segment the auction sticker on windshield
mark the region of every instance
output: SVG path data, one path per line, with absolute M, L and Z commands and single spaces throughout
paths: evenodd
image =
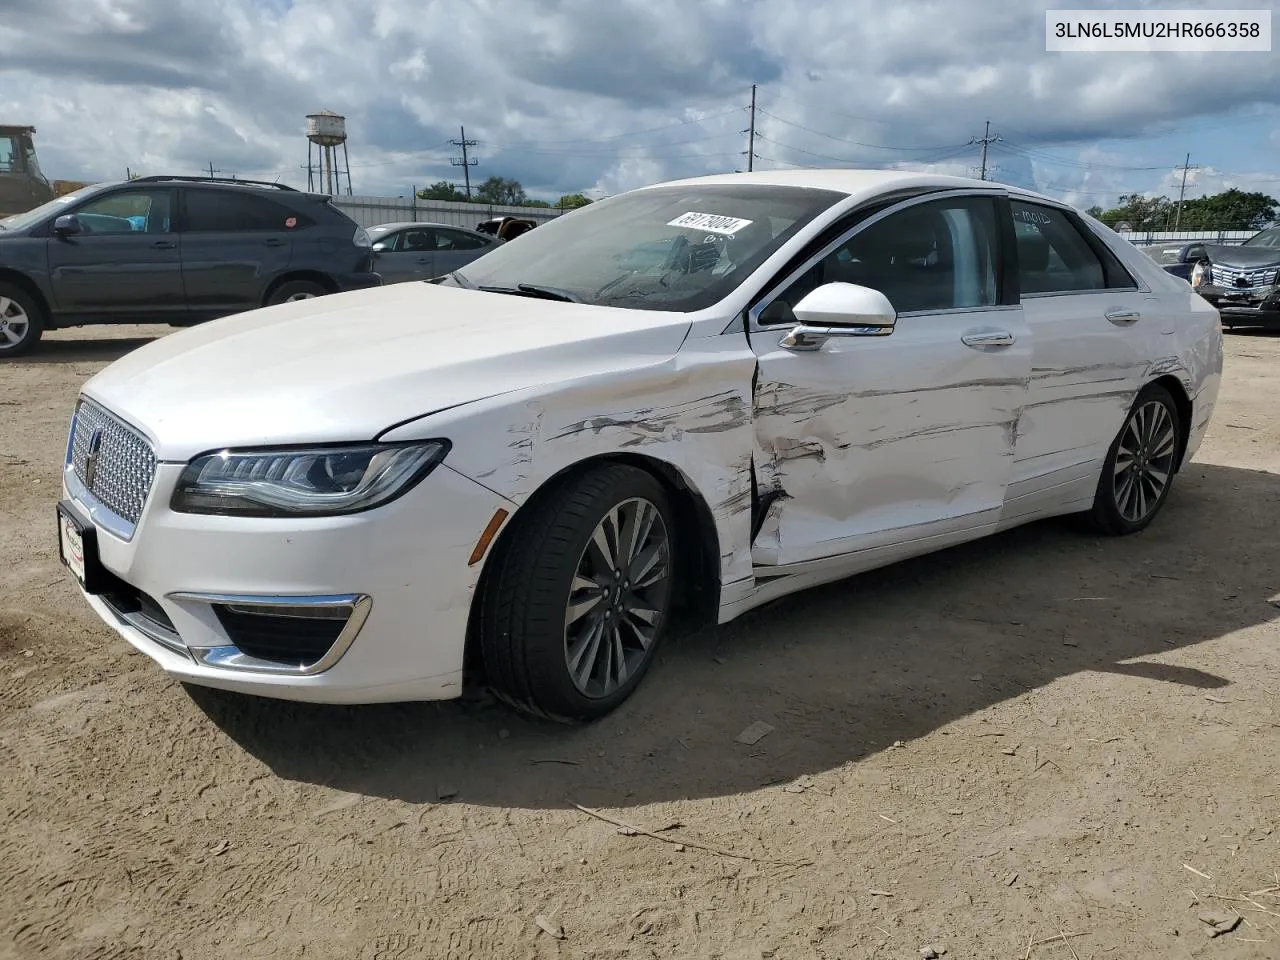
M 695 212 L 687 212 L 668 223 L 668 226 L 688 228 L 730 236 L 750 225 L 754 221 L 745 219 Z

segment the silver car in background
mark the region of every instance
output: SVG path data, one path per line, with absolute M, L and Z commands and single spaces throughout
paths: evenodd
M 368 231 L 372 238 L 375 257 L 374 269 L 383 279 L 384 284 L 415 280 L 421 281 L 445 275 L 464 266 L 503 243 L 501 239 L 473 230 L 447 224 L 427 222 L 392 222 L 371 227 Z

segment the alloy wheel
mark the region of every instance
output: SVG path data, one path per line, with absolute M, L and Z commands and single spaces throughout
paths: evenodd
M 1139 523 L 1158 508 L 1172 476 L 1177 449 L 1176 426 L 1165 404 L 1157 400 L 1150 400 L 1134 411 L 1121 435 L 1114 462 L 1113 493 L 1116 508 L 1123 519 L 1131 523 Z
M 594 699 L 605 698 L 623 686 L 647 659 L 660 630 L 672 584 L 671 544 L 666 524 L 659 509 L 646 498 L 631 498 L 616 505 L 599 521 L 576 566 L 565 610 L 564 627 L 564 652 L 570 676 L 579 693 Z
M 16 346 L 27 336 L 30 326 L 30 319 L 24 308 L 16 301 L 0 295 L 0 349 Z

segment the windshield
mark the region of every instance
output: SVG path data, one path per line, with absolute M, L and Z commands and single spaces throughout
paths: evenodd
M 23 229 L 47 217 L 63 210 L 70 205 L 95 192 L 97 188 L 93 186 L 89 186 L 53 199 L 31 210 L 0 220 L 0 228 L 11 230 Z
M 1280 227 L 1265 230 L 1246 241 L 1242 246 L 1272 248 L 1280 249 Z
M 810 188 L 738 183 L 674 185 L 645 189 L 612 197 L 557 217 L 491 251 L 456 272 L 463 285 L 514 291 L 522 285 L 552 289 L 589 304 L 687 312 L 703 309 L 722 300 L 787 240 L 846 194 Z
M 1158 263 L 1179 263 L 1179 255 L 1184 245 L 1181 241 L 1175 243 L 1150 245 L 1143 248 L 1144 252 Z

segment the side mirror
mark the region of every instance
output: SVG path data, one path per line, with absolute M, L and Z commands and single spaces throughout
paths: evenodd
M 83 233 L 83 226 L 78 217 L 74 213 L 58 216 L 54 222 L 53 229 L 54 234 L 61 237 L 75 235 Z
M 832 282 L 817 287 L 800 300 L 791 310 L 799 323 L 779 341 L 781 346 L 795 350 L 818 350 L 829 337 L 853 337 L 884 336 L 893 332 L 898 314 L 883 292 L 859 285 L 841 282 Z
M 387 244 L 384 242 L 377 242 L 372 245 L 371 250 L 375 253 L 385 252 L 387 249 Z

